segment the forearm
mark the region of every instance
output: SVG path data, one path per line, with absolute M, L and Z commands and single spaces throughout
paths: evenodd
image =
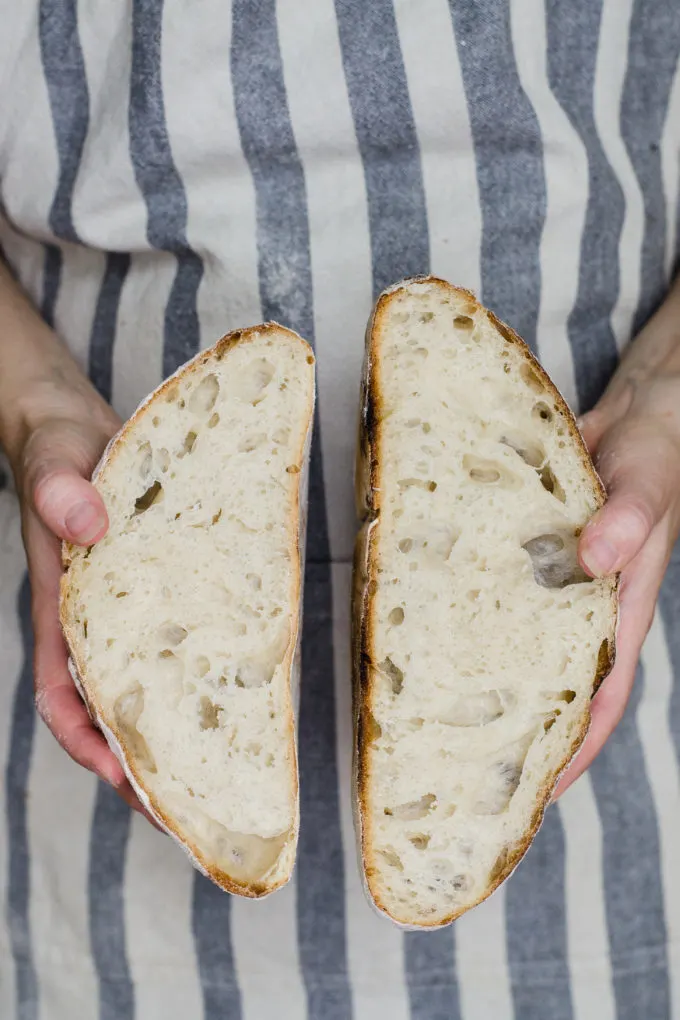
M 66 347 L 54 331 L 46 324 L 1 259 L 0 261 L 0 443 L 14 464 L 24 445 L 27 435 L 44 420 L 67 416 L 76 404 L 87 398 L 91 414 L 105 418 L 110 412 L 107 406 L 97 395 Z

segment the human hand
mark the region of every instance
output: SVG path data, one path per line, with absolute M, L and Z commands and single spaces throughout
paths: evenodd
M 657 597 L 674 545 L 680 533 L 680 288 L 677 284 L 668 299 L 628 350 L 601 401 L 579 423 L 608 493 L 608 501 L 583 531 L 578 552 L 583 567 L 594 577 L 620 572 L 620 613 L 615 666 L 592 701 L 592 725 L 581 751 L 559 783 L 554 798 L 559 797 L 591 764 L 621 719 L 631 691 L 641 648 L 652 621 Z
M 20 399 L 21 428 L 16 430 L 17 440 L 8 451 L 21 504 L 22 528 L 31 585 L 32 615 L 35 640 L 34 665 L 35 701 L 37 710 L 59 743 L 75 761 L 112 785 L 129 805 L 150 819 L 105 740 L 93 723 L 67 669 L 68 655 L 58 617 L 62 538 L 80 545 L 91 545 L 103 537 L 109 524 L 102 498 L 88 480 L 108 440 L 118 429 L 121 421 L 70 359 L 58 352 L 59 364 Z

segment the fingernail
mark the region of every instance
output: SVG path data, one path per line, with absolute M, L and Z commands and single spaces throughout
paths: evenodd
M 597 536 L 588 543 L 587 547 L 582 554 L 583 563 L 594 576 L 604 576 L 613 572 L 619 557 L 618 551 L 607 539 L 601 536 Z
M 75 540 L 82 543 L 88 543 L 99 533 L 106 522 L 104 515 L 91 502 L 83 501 L 74 506 L 66 515 L 65 524 L 68 531 Z

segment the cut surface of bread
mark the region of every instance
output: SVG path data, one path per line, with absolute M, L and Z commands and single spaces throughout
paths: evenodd
M 521 339 L 478 304 L 473 295 L 434 278 L 417 278 L 391 288 L 379 298 L 368 330 L 356 492 L 364 522 L 356 547 L 354 625 L 357 825 L 367 890 L 377 908 L 405 926 L 432 927 L 446 924 L 488 896 L 514 868 L 530 844 L 558 778 L 583 741 L 588 727 L 590 699 L 613 662 L 617 606 L 617 578 L 591 580 L 577 563 L 578 535 L 606 498 L 569 409 Z
M 88 550 L 65 545 L 60 617 L 72 658 L 72 671 L 91 712 L 124 765 L 140 797 L 164 827 L 182 843 L 196 865 L 226 890 L 253 897 L 269 893 L 289 879 L 294 860 L 298 827 L 298 788 L 295 735 L 297 649 L 300 623 L 302 553 L 306 468 L 314 405 L 314 359 L 310 347 L 295 334 L 273 323 L 230 334 L 187 364 L 150 396 L 110 444 L 93 479 L 108 510 L 110 526 L 106 537 Z

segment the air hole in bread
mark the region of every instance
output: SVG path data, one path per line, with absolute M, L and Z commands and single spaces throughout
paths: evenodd
M 576 692 L 572 690 L 567 690 L 560 691 L 558 695 L 558 699 L 567 703 L 570 703 L 574 701 L 576 697 Z
M 212 414 L 207 423 L 207 427 L 211 429 L 215 427 L 219 423 L 220 419 L 219 413 L 216 412 Z
M 398 626 L 402 624 L 404 620 L 405 614 L 403 608 L 399 607 L 395 607 L 389 614 L 388 619 L 389 623 L 393 626 Z
M 546 490 L 562 503 L 566 503 L 566 494 L 564 490 L 555 475 L 550 465 L 546 464 L 538 472 L 541 483 Z
M 534 468 L 540 468 L 544 463 L 546 454 L 544 448 L 528 438 L 517 433 L 506 433 L 501 437 L 500 442 L 505 445 L 511 448 L 525 463 Z
M 259 358 L 253 360 L 240 374 L 235 392 L 238 399 L 255 406 L 261 402 L 266 395 L 264 392 L 271 382 L 275 373 L 275 366 L 265 358 Z
M 159 448 L 156 452 L 156 457 L 159 468 L 164 474 L 168 470 L 170 463 L 170 454 L 166 448 Z
M 114 717 L 121 737 L 136 766 L 141 769 L 153 773 L 157 772 L 156 764 L 144 737 L 138 728 L 138 723 L 144 708 L 144 691 L 140 684 L 136 683 L 117 698 L 113 706 Z
M 398 667 L 397 667 L 390 657 L 386 657 L 378 666 L 378 670 L 384 674 L 388 679 L 391 685 L 392 693 L 396 695 L 400 694 L 403 688 L 404 678 L 404 672 Z
M 271 869 L 279 858 L 291 835 L 290 830 L 268 838 L 245 832 L 232 831 L 202 812 L 192 804 L 191 812 L 186 813 L 184 821 L 188 828 L 194 827 L 203 839 L 203 845 L 210 847 L 210 856 L 217 861 L 219 867 L 237 881 L 250 883 L 261 880 Z
M 161 502 L 164 498 L 164 494 L 162 484 L 158 481 L 154 481 L 136 501 L 133 516 L 136 516 L 147 511 L 152 506 Z
M 496 815 L 506 811 L 512 798 L 519 787 L 528 750 L 536 734 L 534 730 L 508 748 L 503 759 L 495 762 L 488 770 L 477 788 L 472 807 L 473 812 L 480 815 Z
M 197 433 L 193 430 L 189 430 L 184 439 L 180 450 L 177 456 L 180 459 L 187 455 L 192 453 L 197 439 Z
M 506 709 L 513 702 L 513 696 L 511 692 L 503 692 L 503 698 L 497 689 L 460 696 L 446 712 L 438 714 L 437 721 L 450 726 L 459 727 L 483 727 L 503 716 Z
M 143 480 L 146 480 L 151 471 L 153 458 L 151 445 L 149 442 L 145 442 L 140 445 L 139 450 L 140 461 L 139 466 L 139 473 Z
M 415 834 L 408 837 L 409 841 L 417 850 L 426 850 L 431 838 L 430 834 L 426 834 L 418 833 L 420 834 Z
M 188 406 L 190 411 L 195 414 L 205 414 L 212 410 L 216 402 L 219 392 L 220 386 L 217 376 L 213 374 L 209 374 L 203 378 L 190 395 L 188 401 Z
M 163 643 L 173 647 L 182 643 L 188 635 L 188 630 L 184 627 L 176 623 L 168 622 L 159 629 L 159 637 Z
M 473 329 L 474 321 L 470 316 L 464 315 L 458 315 L 454 317 L 453 322 L 454 327 L 458 330 L 469 331 Z
M 266 433 L 257 433 L 246 436 L 239 443 L 237 447 L 238 452 L 247 453 L 252 452 L 264 443 L 267 439 Z
M 153 416 L 152 419 L 152 423 L 153 427 L 158 427 L 160 424 L 160 418 L 157 416 Z
M 410 538 L 406 538 L 399 541 L 398 546 L 399 551 L 406 554 L 412 550 L 413 544 L 413 540 Z
M 399 871 L 403 872 L 404 868 L 401 859 L 395 850 L 390 847 L 386 847 L 376 851 L 384 858 L 387 864 Z
M 520 366 L 520 376 L 530 390 L 536 393 L 541 393 L 544 391 L 545 387 L 541 379 L 534 369 L 530 364 L 525 363 Z
M 401 491 L 411 488 L 419 488 L 423 490 L 432 492 L 436 490 L 437 486 L 436 482 L 432 480 L 428 481 L 416 478 L 407 478 L 398 481 L 398 485 Z
M 591 582 L 591 580 L 578 563 L 576 552 L 576 540 L 565 534 L 549 533 L 534 538 L 523 544 L 522 548 L 529 554 L 536 583 L 542 587 L 550 589 L 559 589 L 574 584 Z
M 502 488 L 518 488 L 523 484 L 520 479 L 513 475 L 498 462 L 470 454 L 466 454 L 463 458 L 463 467 L 473 482 L 477 484 L 488 485 L 498 485 Z
M 199 725 L 201 730 L 218 729 L 220 725 L 219 719 L 220 715 L 223 710 L 221 706 L 214 704 L 207 696 L 202 696 L 200 700 L 199 709 Z
M 296 474 L 300 472 L 300 467 L 297 465 L 293 464 L 286 467 L 286 472 L 290 474 Z
M 125 591 L 121 591 L 116 593 L 115 597 L 118 599 L 124 598 L 128 596 L 129 592 Z
M 419 820 L 427 816 L 436 804 L 436 795 L 428 793 L 415 801 L 405 803 L 391 807 L 384 807 L 384 814 L 401 821 L 408 821 Z
M 203 655 L 199 655 L 195 658 L 193 670 L 198 677 L 204 677 L 210 672 L 211 664 L 207 656 Z
M 539 401 L 534 406 L 532 410 L 532 414 L 534 417 L 546 422 L 550 422 L 553 417 L 553 411 L 545 402 Z
M 245 688 L 252 688 L 261 687 L 271 682 L 273 677 L 274 669 L 270 666 L 262 662 L 251 660 L 245 662 L 240 665 L 235 675 L 235 682 L 238 687 Z
M 246 574 L 246 579 L 251 587 L 256 591 L 261 590 L 262 586 L 262 579 L 259 574 L 252 573 Z
M 422 314 L 419 321 L 424 324 L 431 322 L 434 318 L 434 312 L 428 311 Z

